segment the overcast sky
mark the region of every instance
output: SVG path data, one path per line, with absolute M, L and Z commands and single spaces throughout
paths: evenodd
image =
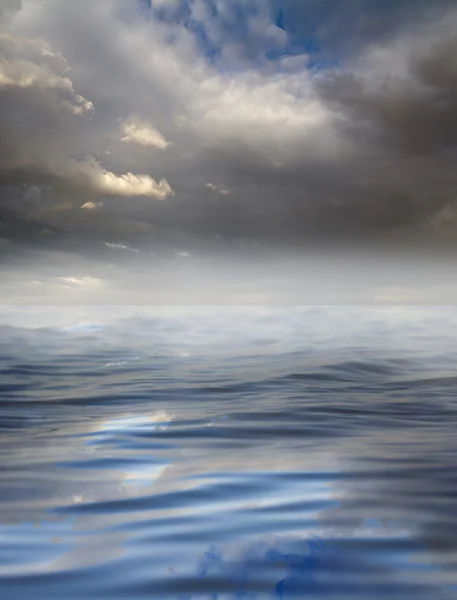
M 443 0 L 300 0 L 77 0 L 1 0 L 0 49 L 0 236 L 5 239 L 51 236 L 65 231 L 115 242 L 149 236 L 187 236 L 204 239 L 262 239 L 270 243 L 334 238 L 373 239 L 380 235 L 401 239 L 453 238 L 456 229 L 457 55 L 457 4 Z

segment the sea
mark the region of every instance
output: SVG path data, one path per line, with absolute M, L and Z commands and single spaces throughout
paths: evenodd
M 45 306 L 0 307 L 0 598 L 6 600 L 105 600 L 354 599 L 457 600 L 457 311 L 455 306 Z

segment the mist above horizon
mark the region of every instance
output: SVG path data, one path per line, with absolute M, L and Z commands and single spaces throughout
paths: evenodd
M 123 244 L 105 243 L 87 245 L 84 253 L 66 251 L 57 247 L 11 245 L 0 271 L 3 306 L 60 305 L 151 305 L 190 306 L 227 305 L 446 305 L 457 303 L 457 265 L 454 252 L 401 252 L 396 248 L 341 246 L 331 248 L 279 249 L 261 245 L 244 247 L 168 246 L 138 248 Z

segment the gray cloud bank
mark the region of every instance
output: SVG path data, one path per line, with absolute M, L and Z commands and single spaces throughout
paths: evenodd
M 270 61 L 265 58 L 265 47 L 282 47 L 291 35 L 278 27 L 263 3 L 245 22 L 245 39 L 231 39 L 219 24 L 231 16 L 229 8 L 217 3 L 219 18 L 208 11 L 204 0 L 193 0 L 193 21 L 204 24 L 212 45 L 222 48 L 220 64 L 211 64 L 203 55 L 194 32 L 173 19 L 152 18 L 154 6 L 173 14 L 174 2 L 152 2 L 151 14 L 141 12 L 138 4 L 112 0 L 64 2 L 53 0 L 27 0 L 1 3 L 0 54 L 0 237 L 9 238 L 21 231 L 25 236 L 69 231 L 123 239 L 167 231 L 182 232 L 190 236 L 256 237 L 277 241 L 386 235 L 393 240 L 454 238 L 457 226 L 455 161 L 457 137 L 457 9 L 449 3 L 436 3 L 433 12 L 405 8 L 395 23 L 390 12 L 376 32 L 368 22 L 358 32 L 356 47 L 341 43 L 341 66 L 331 69 L 312 71 L 305 51 Z M 331 11 L 323 18 L 332 32 L 342 15 Z

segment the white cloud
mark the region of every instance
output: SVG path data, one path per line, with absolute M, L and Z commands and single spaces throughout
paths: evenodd
M 139 253 L 139 250 L 135 249 L 123 244 L 107 243 L 105 243 L 106 247 L 116 250 L 122 250 L 131 252 L 135 253 Z
M 58 279 L 65 285 L 81 287 L 99 287 L 103 282 L 99 279 L 88 276 L 80 277 L 74 277 L 71 276 L 67 277 L 63 277 Z
M 116 174 L 103 168 L 93 157 L 89 156 L 83 160 L 79 161 L 67 157 L 47 156 L 41 166 L 42 170 L 48 174 L 66 181 L 77 188 L 82 187 L 100 194 L 123 196 L 147 196 L 163 201 L 167 196 L 172 195 L 173 191 L 167 181 L 163 179 L 158 182 L 150 176 L 145 174 L 134 174 L 129 172 L 124 174 Z
M 0 31 L 0 103 L 4 97 L 7 103 L 2 103 L 1 125 L 4 126 L 5 142 L 8 147 L 7 159 L 3 161 L 2 169 L 19 169 L 32 175 L 32 182 L 35 173 L 54 178 L 75 188 L 83 188 L 94 193 L 121 196 L 145 196 L 162 200 L 174 192 L 166 180 L 157 181 L 147 173 L 137 174 L 129 170 L 117 172 L 103 167 L 93 156 L 97 151 L 90 121 L 81 117 L 93 116 L 94 104 L 76 91 L 73 81 L 69 76 L 71 70 L 66 59 L 39 35 L 35 35 L 12 28 L 2 27 Z M 126 136 L 140 144 L 154 144 L 158 147 L 164 147 L 168 144 L 158 132 L 135 121 L 126 123 Z M 30 10 L 39 12 L 44 7 L 32 1 L 14 16 L 19 19 Z M 86 202 L 83 206 L 84 210 L 93 210 L 100 205 L 95 202 Z M 31 194 L 38 198 L 39 187 L 33 184 L 28 188 Z M 27 129 L 22 123 L 24 109 L 27 115 Z M 75 155 L 86 155 L 85 159 L 74 159 Z M 53 123 L 52 129 L 48 128 L 51 114 Z M 62 210 L 64 204 L 60 203 L 55 210 Z
M 123 136 L 120 141 L 131 143 L 136 143 L 143 146 L 150 146 L 162 149 L 166 149 L 170 145 L 163 136 L 150 124 L 142 122 L 136 117 L 132 117 L 126 121 L 123 126 Z
M 30 88 L 46 90 L 54 90 L 60 94 L 54 98 L 59 100 L 61 106 L 66 108 L 75 114 L 79 115 L 91 113 L 94 108 L 93 103 L 81 95 L 76 93 L 72 81 L 66 74 L 69 70 L 68 64 L 58 52 L 54 52 L 48 44 L 40 39 L 27 38 L 16 33 L 10 29 L 1 29 L 0 34 L 0 50 L 2 55 L 0 59 L 0 88 Z
M 211 183 L 207 183 L 206 186 L 207 187 L 212 190 L 212 191 L 221 195 L 230 195 L 231 193 L 232 192 L 228 189 L 219 187 Z
M 94 171 L 91 177 L 94 189 L 102 193 L 125 196 L 149 196 L 161 200 L 174 193 L 166 180 L 161 180 L 157 182 L 148 175 L 136 175 L 132 173 L 117 175 L 111 172 L 99 170 L 101 171 Z
M 84 210 L 95 210 L 103 207 L 103 203 L 101 202 L 93 202 L 89 201 L 89 202 L 84 203 L 80 208 Z

